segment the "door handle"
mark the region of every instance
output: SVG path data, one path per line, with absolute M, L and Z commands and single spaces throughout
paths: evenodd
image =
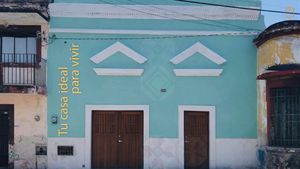
M 122 140 L 118 140 L 118 143 L 122 143 L 123 141 Z
M 185 140 L 184 143 L 189 143 L 191 141 Z

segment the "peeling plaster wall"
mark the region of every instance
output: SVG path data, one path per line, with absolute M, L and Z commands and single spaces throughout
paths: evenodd
M 41 49 L 42 53 L 41 56 L 42 58 L 47 60 L 47 57 L 48 45 L 45 44 L 48 42 L 49 24 L 48 26 L 48 24 L 44 24 L 42 25 L 41 26 L 42 38 L 44 38 L 42 41 L 42 51 Z
M 15 123 L 14 132 L 14 145 L 10 145 L 9 149 L 9 154 L 10 162 L 14 162 L 15 169 L 23 169 L 36 168 L 47 168 L 47 156 L 35 156 L 35 145 L 47 145 L 47 116 L 46 112 L 47 108 L 47 97 L 42 95 L 32 94 L 0 94 L 0 104 L 14 104 L 14 125 Z M 41 116 L 40 117 L 40 121 L 37 121 L 33 118 L 37 115 Z
M 258 122 L 257 121 L 258 129 L 258 133 L 257 131 L 258 139 L 258 145 L 266 145 L 267 143 L 267 112 L 266 95 L 266 84 L 264 80 L 260 80 L 257 82 L 258 86 L 258 107 L 258 116 L 257 114 Z
M 300 35 L 290 35 L 288 36 L 284 36 L 271 39 L 266 42 L 258 48 L 257 59 L 257 75 L 260 75 L 265 72 L 266 68 L 273 65 L 277 64 L 281 64 L 300 63 Z M 266 85 L 264 80 L 260 80 L 257 82 L 258 90 L 258 141 L 259 145 L 266 145 L 267 141 L 267 116 L 266 93 Z
M 36 156 L 35 151 L 36 145 L 47 145 L 47 96 L 40 95 L 36 94 L 10 94 L 0 93 L 0 104 L 14 104 L 14 145 L 9 145 L 9 162 L 14 164 L 15 169 L 43 168 L 47 168 L 47 156 Z M 44 19 L 37 13 L 22 13 L 0 12 L 0 25 L 4 26 L 13 25 L 41 25 L 41 35 L 42 43 L 41 56 L 43 59 L 47 59 L 47 45 L 44 45 L 47 43 L 49 28 L 48 22 Z M 33 118 L 37 115 L 41 116 L 40 117 L 40 121 L 37 121 Z M 44 81 L 46 79 L 40 79 Z M 46 85 L 46 82 L 42 83 Z
M 258 64 L 257 71 L 258 75 L 262 74 L 268 66 L 271 66 L 275 64 L 300 63 L 300 35 L 292 35 L 288 36 L 285 36 L 274 38 L 266 42 L 258 48 L 258 53 L 257 57 Z

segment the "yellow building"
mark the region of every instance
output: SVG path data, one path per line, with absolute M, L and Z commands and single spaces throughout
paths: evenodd
M 266 168 L 272 168 L 278 166 L 294 167 L 298 168 L 300 167 L 299 160 L 295 160 L 300 158 L 300 118 L 300 21 L 284 21 L 273 25 L 268 28 L 257 37 L 254 42 L 258 48 L 257 55 L 257 68 L 258 104 L 258 142 L 261 149 L 259 150 L 265 152 L 260 154 L 260 158 L 264 159 Z

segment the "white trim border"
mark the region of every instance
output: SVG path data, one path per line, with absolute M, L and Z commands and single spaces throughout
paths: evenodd
M 98 76 L 141 76 L 143 74 L 144 70 L 145 69 L 122 69 L 106 68 L 94 68 L 94 70 Z
M 220 76 L 223 71 L 223 69 L 173 69 L 174 72 L 176 76 L 191 77 L 209 76 L 215 77 L 216 76 Z
M 248 10 L 227 8 L 225 7 L 220 7 L 205 5 L 201 6 L 193 5 L 195 6 L 179 5 L 137 5 L 139 4 L 131 5 L 109 4 L 94 4 L 72 3 L 53 3 L 49 5 L 50 16 L 54 17 L 97 18 L 114 19 L 149 19 L 172 20 L 207 20 L 205 19 L 214 20 L 258 20 L 260 13 L 259 11 Z
M 52 33 L 77 33 L 98 34 L 110 34 L 129 35 L 133 35 L 131 34 L 140 35 L 168 35 L 189 36 L 203 36 L 222 35 L 239 36 L 243 36 L 258 35 L 259 33 L 260 32 L 252 31 L 193 31 L 181 30 L 183 31 L 177 30 L 138 30 L 118 29 L 79 29 L 73 28 L 75 29 L 67 28 L 50 28 L 49 32 Z
M 103 62 L 104 60 L 108 58 L 114 54 L 118 52 L 120 52 L 122 53 L 136 62 L 140 64 L 142 64 L 147 61 L 147 58 L 143 57 L 143 56 L 132 49 L 128 47 L 122 43 L 120 42 L 116 42 L 99 53 L 90 58 L 93 62 L 97 64 Z
M 225 63 L 226 61 L 226 60 L 215 52 L 210 49 L 202 44 L 203 43 L 198 42 L 196 43 L 179 54 L 169 61 L 176 65 L 180 63 L 194 55 L 195 53 L 199 53 L 206 57 L 206 58 L 219 65 Z
M 178 167 L 180 168 L 184 168 L 184 112 L 187 111 L 208 111 L 209 113 L 209 168 L 216 168 L 216 120 L 216 113 L 215 106 L 206 106 L 186 105 L 179 105 L 178 108 L 178 121 L 179 141 L 179 162 L 182 166 Z
M 115 111 L 122 110 L 136 110 L 143 111 L 144 123 L 144 169 L 148 169 L 150 165 L 149 158 L 149 153 L 151 153 L 147 151 L 149 146 L 149 105 L 85 105 L 85 156 L 85 162 L 86 168 L 91 168 L 91 159 L 92 161 L 91 155 L 92 141 L 91 143 L 92 137 L 92 111 L 95 110 L 117 110 Z

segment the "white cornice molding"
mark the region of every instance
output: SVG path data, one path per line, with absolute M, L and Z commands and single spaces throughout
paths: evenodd
M 133 35 L 131 34 L 138 35 L 168 35 L 197 36 L 210 36 L 214 35 L 216 36 L 220 35 L 239 36 L 243 36 L 248 35 L 246 36 L 253 35 L 258 35 L 259 33 L 260 32 L 250 31 L 188 31 L 184 30 L 180 31 L 172 30 L 136 30 L 116 29 L 78 29 L 58 28 L 50 28 L 49 32 L 52 33 L 78 33 L 99 34 L 112 34 L 129 35 Z
M 138 53 L 126 46 L 120 42 L 117 42 L 112 45 L 108 47 L 99 53 L 90 58 L 93 62 L 97 64 L 100 63 L 114 54 L 118 52 L 120 52 L 122 53 L 136 62 L 140 64 L 142 64 L 147 61 L 147 59 Z
M 157 5 L 122 5 L 100 4 L 93 4 L 71 3 L 54 3 L 49 5 L 50 13 L 50 17 L 61 17 L 94 18 L 117 19 L 157 19 L 172 20 L 176 19 L 183 20 L 235 20 L 258 20 L 260 13 L 259 11 L 248 10 L 227 8 L 226 7 L 204 6 L 187 6 Z
M 176 65 L 180 63 L 192 56 L 196 53 L 200 53 L 201 54 L 213 62 L 220 65 L 221 64 L 222 64 L 227 61 L 222 57 L 202 44 L 199 42 L 198 42 L 193 45 L 176 56 L 169 61 Z
M 223 69 L 175 69 L 173 70 L 176 76 L 191 77 L 208 76 L 220 76 L 223 71 Z
M 144 70 L 145 69 L 120 69 L 116 68 L 118 69 L 110 68 L 94 68 L 94 70 L 98 76 L 141 76 L 143 74 Z

